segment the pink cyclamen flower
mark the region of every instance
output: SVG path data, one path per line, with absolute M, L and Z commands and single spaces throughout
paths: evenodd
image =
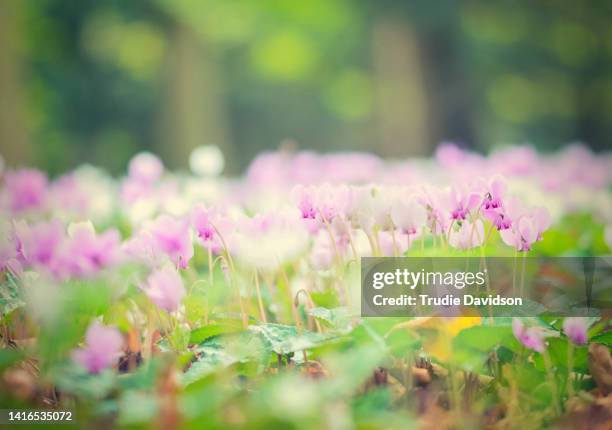
M 495 209 L 491 210 L 483 210 L 484 217 L 492 222 L 492 223 L 498 231 L 509 229 L 512 225 L 512 221 L 510 217 L 502 210 Z
M 207 208 L 203 205 L 199 204 L 191 211 L 191 224 L 196 233 L 198 242 L 204 247 L 215 253 L 219 253 L 223 248 L 223 240 L 229 240 L 231 227 L 230 226 L 231 222 L 216 208 Z
M 182 279 L 179 274 L 175 269 L 168 267 L 157 270 L 151 273 L 148 278 L 144 290 L 148 297 L 160 308 L 169 312 L 177 310 L 185 293 Z
M 65 238 L 64 226 L 58 221 L 41 222 L 30 225 L 23 221 L 14 222 L 14 242 L 18 257 L 22 263 L 32 266 L 43 266 L 48 268 L 52 265 Z
M 512 327 L 514 336 L 527 348 L 540 353 L 544 352 L 546 347 L 544 339 L 548 336 L 547 335 L 543 328 L 535 326 L 531 327 L 527 327 L 518 317 L 513 319 Z
M 424 208 L 412 197 L 405 199 L 401 199 L 392 205 L 390 214 L 394 225 L 406 235 L 414 235 L 422 229 L 427 219 L 427 214 Z
M 350 197 L 350 189 L 346 186 L 332 186 L 328 184 L 323 184 L 315 189 L 314 202 L 314 208 L 317 212 L 317 217 L 321 219 L 321 221 L 331 223 L 333 219 L 337 216 L 344 214 Z
M 91 373 L 98 373 L 103 370 L 112 366 L 118 359 L 121 355 L 123 344 L 123 339 L 120 333 L 116 328 L 105 326 L 97 321 L 94 321 L 89 327 L 86 334 L 86 346 L 73 351 L 72 356 L 73 360 Z
M 143 184 L 150 185 L 159 180 L 163 174 L 164 168 L 160 159 L 154 154 L 147 152 L 142 152 L 134 156 L 130 161 L 128 169 L 129 178 Z
M 98 236 L 90 222 L 70 224 L 68 231 L 70 236 L 69 243 L 66 249 L 67 257 L 71 260 L 72 275 L 89 275 L 114 263 L 118 256 L 120 241 L 120 236 L 117 230 L 111 229 L 99 235 Z
M 8 204 L 9 208 L 14 212 L 20 212 L 31 209 L 39 209 L 45 202 L 48 185 L 48 181 L 46 175 L 40 171 L 33 169 L 22 169 L 20 170 L 7 172 L 5 178 L 5 190 L 7 194 Z
M 446 208 L 444 194 L 441 189 L 425 185 L 419 198 L 420 203 L 425 207 L 427 214 L 427 225 L 433 235 L 445 234 L 448 228 L 448 222 L 450 216 Z
M 153 221 L 148 224 L 145 228 L 151 235 L 154 243 L 162 252 L 166 254 L 177 267 L 183 269 L 187 267 L 189 261 L 193 256 L 194 251 L 189 224 L 184 220 L 180 219 L 176 219 L 166 215 L 161 215 Z
M 588 319 L 581 317 L 569 317 L 565 319 L 563 325 L 563 330 L 570 340 L 572 342 L 577 345 L 583 345 L 587 343 Z
M 449 211 L 452 219 L 455 220 L 465 220 L 470 211 L 478 206 L 482 199 L 478 192 L 471 190 L 462 189 L 454 186 L 450 191 L 448 198 Z
M 503 199 L 506 191 L 506 187 L 505 183 L 502 178 L 498 177 L 495 177 L 489 182 L 482 205 L 483 209 L 488 210 L 501 208 L 503 205 Z
M 296 185 L 291 193 L 292 197 L 300 211 L 302 219 L 316 219 L 317 211 L 315 207 L 314 187 L 305 187 L 301 185 Z
M 512 225 L 513 220 L 520 215 L 519 211 L 522 211 L 522 207 L 516 203 L 516 199 L 505 199 L 506 186 L 504 181 L 499 177 L 494 177 L 485 188 L 484 198 L 482 202 L 482 209 L 484 217 L 492 222 L 498 231 L 509 229 Z
M 545 208 L 537 207 L 520 215 L 512 221 L 512 227 L 504 230 L 500 230 L 500 234 L 502 239 L 507 245 L 515 247 L 517 251 L 529 251 L 534 243 L 542 239 L 542 234 L 551 225 L 551 219 L 549 213 Z
M 211 221 L 211 215 L 210 211 L 203 205 L 197 205 L 192 212 L 192 224 L 196 232 L 198 237 L 203 241 L 209 241 L 213 239 L 215 235 L 215 228 Z

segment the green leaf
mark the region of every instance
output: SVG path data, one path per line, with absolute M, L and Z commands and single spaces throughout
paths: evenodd
M 330 399 L 334 399 L 340 396 L 347 395 L 362 385 L 365 380 L 373 375 L 374 370 L 384 362 L 386 352 L 384 348 L 380 348 L 374 344 L 364 346 L 360 346 L 326 357 L 324 361 L 330 375 L 334 375 L 322 389 L 326 391 Z
M 391 353 L 396 356 L 401 357 L 420 348 L 421 346 L 421 341 L 405 330 L 393 330 L 385 339 L 386 343 Z
M 182 376 L 181 382 L 185 386 L 193 383 L 222 368 L 225 368 L 237 364 L 253 362 L 263 365 L 263 363 L 269 356 L 270 351 L 265 348 L 260 337 L 254 336 L 248 332 L 243 332 L 239 333 L 231 333 L 209 338 L 201 344 L 193 349 L 196 359 Z
M 173 347 L 174 351 L 179 352 L 185 351 L 189 343 L 190 337 L 190 332 L 189 327 L 178 324 L 168 335 L 168 340 L 169 344 Z
M 560 337 L 556 338 L 546 338 L 547 348 L 553 368 L 560 369 L 565 373 L 568 366 L 568 348 L 569 340 L 565 337 Z M 585 346 L 574 346 L 573 371 L 585 374 L 589 373 L 588 364 L 588 348 Z M 534 367 L 543 372 L 546 370 L 544 360 L 541 354 L 536 354 L 533 358 Z
M 300 351 L 315 347 L 323 344 L 329 340 L 337 336 L 333 334 L 324 334 L 305 331 L 298 332 L 295 326 L 291 326 L 278 324 L 269 323 L 267 324 L 249 326 L 249 331 L 260 334 L 273 351 L 279 354 L 288 354 L 292 352 Z
M 118 382 L 121 388 L 125 390 L 132 390 L 136 389 L 143 390 L 151 389 L 155 386 L 158 373 L 160 369 L 160 363 L 158 357 L 152 357 L 152 359 L 137 368 L 134 372 L 123 374 L 118 376 Z
M 335 328 L 345 328 L 350 320 L 347 309 L 342 307 L 330 309 L 323 307 L 316 307 L 307 311 L 311 316 L 325 323 L 329 326 Z
M 528 392 L 534 389 L 538 386 L 546 381 L 546 376 L 545 372 L 541 371 L 534 366 L 525 365 L 522 363 L 511 365 L 512 372 L 509 377 L 515 381 L 518 387 L 523 391 Z
M 203 316 L 206 312 L 207 304 L 207 298 L 203 295 L 192 292 L 183 301 L 185 308 L 185 315 L 187 320 L 193 322 L 197 322 L 202 320 Z
M 590 340 L 592 342 L 598 343 L 610 346 L 612 346 L 612 330 L 608 330 L 608 331 L 598 334 L 592 337 Z
M 16 349 L 10 348 L 6 348 L 4 349 L 0 349 L 0 370 L 3 370 L 15 364 L 25 358 L 25 354 L 21 351 Z
M 239 358 L 225 351 L 218 345 L 211 345 L 209 346 L 202 346 L 197 349 L 197 360 L 193 362 L 186 372 L 182 375 L 181 382 L 184 387 L 199 380 L 220 368 L 229 366 L 238 362 Z
M 69 365 L 67 364 L 60 368 L 56 375 L 56 381 L 61 390 L 82 397 L 90 399 L 102 399 L 114 388 L 116 380 L 116 375 L 111 369 L 107 369 L 97 374 L 90 374 L 79 366 Z
M 498 346 L 504 346 L 512 350 L 517 350 L 521 347 L 514 337 L 511 326 L 497 326 L 483 325 L 470 327 L 461 331 L 453 340 L 453 347 L 456 349 L 463 349 L 467 348 L 482 352 L 488 352 Z
M 5 280 L 0 287 L 0 313 L 2 316 L 6 316 L 16 309 L 23 307 L 25 303 L 22 296 L 20 287 L 17 282 L 17 279 L 9 272 L 5 272 Z
M 119 423 L 123 426 L 132 424 L 145 423 L 149 422 L 154 419 L 158 412 L 158 402 L 157 398 L 146 393 L 135 391 L 126 391 L 121 397 L 119 401 Z
M 197 344 L 201 343 L 207 339 L 211 337 L 217 336 L 221 334 L 238 332 L 242 329 L 242 325 L 239 323 L 235 323 L 226 322 L 222 323 L 212 323 L 192 330 L 190 335 L 189 344 Z

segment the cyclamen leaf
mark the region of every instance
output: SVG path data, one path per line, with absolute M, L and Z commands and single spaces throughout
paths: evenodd
M 191 331 L 189 343 L 192 344 L 197 344 L 201 343 L 207 339 L 221 334 L 228 333 L 232 333 L 239 332 L 242 328 L 240 324 L 220 323 L 212 323 L 201 327 L 197 328 Z
M 21 291 L 16 278 L 10 273 L 6 273 L 6 280 L 0 288 L 0 314 L 4 317 L 13 311 L 25 305 L 25 303 L 22 297 Z
M 66 366 L 61 368 L 57 378 L 57 383 L 61 390 L 80 396 L 91 399 L 103 399 L 115 386 L 116 380 L 116 375 L 112 370 L 107 369 L 97 374 L 89 374 L 83 369 L 77 366 Z
M 0 370 L 2 370 L 13 365 L 23 359 L 25 356 L 23 352 L 17 349 L 7 348 L 0 350 Z
M 239 361 L 238 357 L 232 356 L 220 348 L 212 346 L 198 347 L 199 358 L 196 361 L 192 363 L 188 370 L 182 375 L 181 380 L 182 385 L 186 386 L 197 381 L 198 380 L 222 367 L 227 367 L 238 362 Z
M 288 354 L 293 352 L 300 351 L 318 346 L 335 337 L 335 335 L 315 333 L 306 331 L 298 332 L 295 326 L 289 326 L 271 323 L 255 326 L 250 326 L 249 330 L 255 333 L 262 335 L 266 342 L 276 354 Z
M 463 330 L 453 339 L 453 345 L 455 349 L 471 349 L 482 352 L 489 351 L 497 346 L 504 346 L 513 351 L 521 347 L 514 337 L 511 326 L 474 326 Z
M 330 326 L 336 328 L 344 328 L 347 324 L 349 320 L 347 310 L 344 308 L 336 308 L 330 309 L 322 307 L 317 307 L 309 310 L 308 309 L 308 313 L 315 318 L 322 321 L 326 323 Z
M 194 348 L 193 351 L 197 358 L 183 375 L 181 381 L 184 386 L 188 385 L 199 380 L 213 372 L 219 369 L 231 366 L 238 363 L 255 362 L 262 362 L 264 357 L 269 357 L 269 352 L 263 346 L 261 339 L 253 336 L 247 332 L 233 333 L 209 338 L 201 344 Z
M 591 341 L 597 343 L 603 344 L 605 345 L 612 346 L 612 330 L 610 330 L 596 335 L 591 338 Z

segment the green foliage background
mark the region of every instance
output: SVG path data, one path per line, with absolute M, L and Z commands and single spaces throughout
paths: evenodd
M 173 167 L 185 167 L 188 151 L 199 144 L 219 144 L 229 160 L 229 172 L 238 173 L 261 150 L 293 145 L 318 150 L 368 150 L 386 157 L 428 155 L 439 141 L 452 140 L 484 150 L 499 143 L 529 142 L 548 150 L 579 139 L 598 149 L 607 148 L 612 125 L 612 6 L 606 1 L 578 2 L 494 2 L 478 0 L 464 2 L 311 0 L 306 2 L 285 1 L 155 0 L 117 1 L 28 0 L 19 2 L 4 2 L 0 10 L 4 54 L 0 58 L 3 117 L 0 121 L 0 151 L 10 164 L 36 164 L 56 174 L 83 162 L 94 162 L 119 173 L 136 150 L 153 149 Z

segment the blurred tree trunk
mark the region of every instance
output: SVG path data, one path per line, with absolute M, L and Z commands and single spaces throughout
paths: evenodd
M 0 1 L 0 146 L 0 153 L 8 165 L 18 165 L 31 164 L 33 152 L 25 125 L 24 114 L 24 94 L 21 76 L 20 35 L 19 2 L 9 1 Z
M 373 25 L 373 62 L 375 70 L 376 104 L 380 134 L 379 152 L 381 156 L 392 157 L 421 156 L 431 152 L 428 130 L 428 109 L 421 58 L 416 34 L 402 22 L 397 22 L 389 18 L 381 18 Z
M 215 59 L 200 38 L 195 35 L 191 29 L 177 22 L 170 40 L 167 57 L 159 127 L 159 147 L 160 153 L 169 166 L 174 168 L 187 166 L 190 152 L 197 146 L 211 144 L 217 145 L 222 151 L 226 159 L 226 171 L 234 166 L 225 113 L 224 97 Z

